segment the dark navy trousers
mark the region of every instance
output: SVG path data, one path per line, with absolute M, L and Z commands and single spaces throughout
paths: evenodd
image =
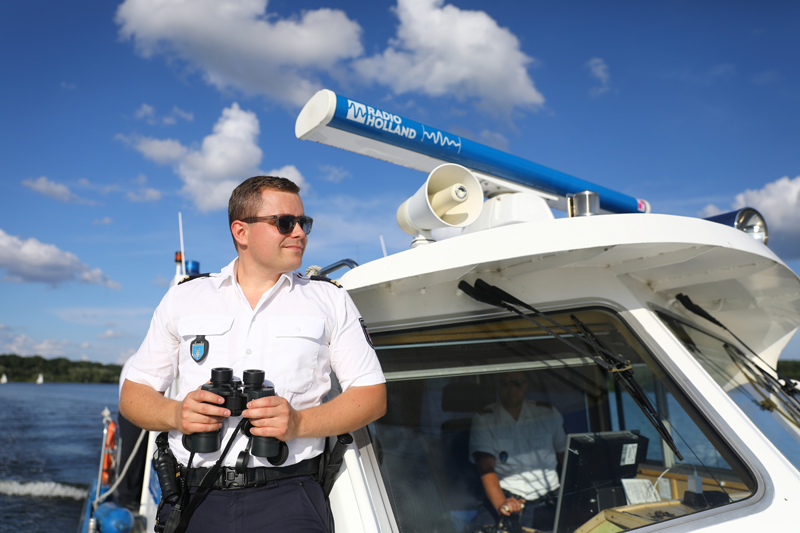
M 187 533 L 251 533 L 255 532 L 306 533 L 330 533 L 330 514 L 321 486 L 311 475 L 294 477 L 271 482 L 262 487 L 224 491 L 214 490 L 209 491 L 204 500 L 197 508 L 192 516 L 187 529 Z M 159 523 L 165 523 L 173 506 L 165 505 L 159 516 Z

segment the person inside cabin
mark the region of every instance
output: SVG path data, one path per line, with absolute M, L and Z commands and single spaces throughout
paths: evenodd
M 557 470 L 563 459 L 566 442 L 563 417 L 550 403 L 525 399 L 530 381 L 524 372 L 510 372 L 498 375 L 496 382 L 499 399 L 474 415 L 470 432 L 469 454 L 471 462 L 475 463 L 487 498 L 472 521 L 473 529 L 496 524 L 505 517 L 511 517 L 522 526 L 542 531 L 551 531 L 554 525 L 559 481 Z
M 249 436 L 237 433 L 206 496 L 181 506 L 181 523 L 191 532 L 247 531 L 256 530 L 330 532 L 330 511 L 317 476 L 327 437 L 353 431 L 381 417 L 386 411 L 385 380 L 363 320 L 347 292 L 331 280 L 292 273 L 301 266 L 313 220 L 305 215 L 298 185 L 282 177 L 256 176 L 241 183 L 230 196 L 228 217 L 237 257 L 219 273 L 197 276 L 170 289 L 157 308 L 144 341 L 132 360 L 120 397 L 120 412 L 139 427 L 168 433 L 169 449 L 180 464 L 180 479 L 186 481 L 192 496 L 202 480 L 219 459 L 241 419 L 233 416 L 222 397 L 202 388 L 215 368 L 232 368 L 236 377 L 251 369 L 263 370 L 277 394 L 248 402 L 242 416 L 251 423 L 250 435 L 276 438 L 288 445 L 288 457 L 280 467 L 250 453 Z M 222 429 L 220 451 L 189 454 L 182 437 Z M 169 526 L 179 513 L 166 503 L 159 511 L 158 524 Z M 331 372 L 335 373 L 343 392 L 331 400 L 323 403 L 331 388 Z M 176 378 L 179 392 L 176 399 L 168 399 L 163 394 Z M 244 458 L 245 471 L 236 469 L 238 457 Z

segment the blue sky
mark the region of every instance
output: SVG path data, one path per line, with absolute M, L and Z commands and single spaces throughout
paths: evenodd
M 0 3 L 0 107 L 0 352 L 118 363 L 138 348 L 173 271 L 173 253 L 179 249 L 177 217 L 182 211 L 187 257 L 201 262 L 201 271 L 217 271 L 234 257 L 225 208 L 231 187 L 252 174 L 278 172 L 303 184 L 306 212 L 316 219 L 304 265 L 325 265 L 347 256 L 363 263 L 381 256 L 380 234 L 390 253 L 406 249 L 410 240 L 394 222 L 395 208 L 425 180 L 421 173 L 294 138 L 294 122 L 301 106 L 317 89 L 324 88 L 495 147 L 650 202 L 654 212 L 703 217 L 746 204 L 763 211 L 771 228 L 771 246 L 796 272 L 800 266 L 800 127 L 800 47 L 796 44 L 800 5 L 795 2 L 500 2 L 413 0 L 381 1 L 147 0 L 60 2 L 52 0 L 13 0 Z M 800 358 L 800 341 L 794 339 L 784 357 Z

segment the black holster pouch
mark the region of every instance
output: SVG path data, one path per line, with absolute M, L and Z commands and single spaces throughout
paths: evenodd
M 319 477 L 319 482 L 323 490 L 326 500 L 332 489 L 336 476 L 340 470 L 344 454 L 348 446 L 353 442 L 353 438 L 351 434 L 348 433 L 337 436 L 333 449 L 328 452 L 326 447 L 326 452 L 323 459 L 320 464 L 321 473 Z
M 168 433 L 162 432 L 156 438 L 157 449 L 153 458 L 153 465 L 158 477 L 161 493 L 158 510 L 160 512 L 165 502 L 174 505 L 166 524 L 159 523 L 157 517 L 154 526 L 155 533 L 162 533 L 174 530 L 175 526 L 180 519 L 185 487 L 183 480 L 180 475 L 180 466 L 169 448 Z

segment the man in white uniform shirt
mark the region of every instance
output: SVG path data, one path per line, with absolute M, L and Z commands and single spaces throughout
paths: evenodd
M 262 457 L 247 456 L 247 488 L 232 486 L 225 479 L 233 479 L 237 459 L 249 440 L 240 431 L 224 460 L 221 476 L 191 516 L 187 532 L 272 530 L 329 532 L 329 514 L 320 486 L 312 475 L 326 444 L 325 437 L 353 431 L 384 415 L 386 408 L 385 380 L 362 319 L 346 291 L 328 281 L 312 280 L 292 272 L 300 267 L 313 220 L 305 215 L 298 187 L 288 179 L 260 176 L 248 179 L 233 191 L 229 204 L 229 226 L 239 256 L 217 274 L 188 281 L 170 289 L 155 312 L 148 334 L 134 357 L 120 396 L 120 412 L 134 423 L 149 430 L 169 432 L 169 448 L 185 470 L 191 455 L 181 442 L 184 435 L 222 430 L 221 449 L 228 443 L 240 419 L 223 406 L 223 398 L 199 387 L 209 380 L 212 368 L 229 367 L 238 378 L 248 369 L 263 370 L 276 395 L 250 401 L 241 415 L 250 422 L 252 436 L 273 437 L 288 444 L 288 459 L 278 468 Z M 191 468 L 208 469 L 218 461 L 221 451 L 193 454 Z M 344 392 L 324 404 L 323 400 L 330 390 L 333 370 Z M 177 400 L 166 399 L 163 393 L 177 377 L 180 391 Z M 193 487 L 202 476 L 183 474 Z M 169 513 L 169 505 L 160 514 L 160 524 Z
M 517 514 L 522 526 L 544 531 L 552 530 L 559 479 L 555 469 L 562 462 L 566 441 L 562 415 L 549 403 L 524 399 L 530 382 L 524 372 L 511 372 L 497 376 L 499 401 L 489 405 L 474 416 L 471 427 L 469 452 L 471 461 L 476 464 L 488 501 L 472 522 L 474 526 L 483 526 L 497 523 L 500 517 L 509 517 Z

